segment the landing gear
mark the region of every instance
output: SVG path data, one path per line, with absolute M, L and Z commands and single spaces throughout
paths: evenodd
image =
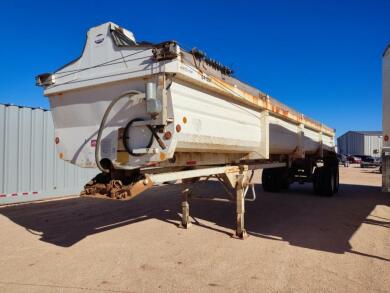
M 215 176 L 223 186 L 229 198 L 223 199 L 236 204 L 236 226 L 234 238 L 243 239 L 247 238 L 248 236 L 245 226 L 245 200 L 252 201 L 256 199 L 256 195 L 252 186 L 253 198 L 245 198 L 251 184 L 252 176 L 249 175 L 250 171 L 249 171 L 243 167 L 242 170 L 237 170 L 237 172 L 229 172 Z M 202 196 L 196 196 L 194 193 L 195 184 L 208 181 L 212 176 L 207 176 L 204 181 L 200 181 L 201 177 L 196 177 L 188 181 L 188 186 L 183 190 L 181 200 L 182 214 L 180 228 L 188 229 L 191 226 L 189 210 L 190 210 L 189 199 L 194 200 L 213 200 L 215 199 Z
M 240 239 L 246 239 L 248 236 L 247 232 L 246 232 L 244 219 L 245 211 L 245 194 L 244 196 L 245 190 L 247 185 L 245 176 L 240 174 L 237 179 L 236 192 L 236 232 L 235 236 Z
M 191 223 L 189 220 L 189 204 L 188 199 L 190 191 L 189 187 L 188 189 L 187 187 L 182 193 L 182 213 L 181 224 L 181 228 L 187 229 L 191 227 Z

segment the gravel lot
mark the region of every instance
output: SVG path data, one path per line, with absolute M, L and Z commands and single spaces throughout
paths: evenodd
M 188 231 L 178 228 L 180 208 L 180 185 L 164 185 L 153 189 L 130 202 L 76 198 L 0 208 L 1 231 L 0 236 L 0 292 L 228 292 L 390 292 L 390 195 L 380 193 L 381 175 L 372 169 L 348 168 L 341 167 L 341 190 L 337 196 L 331 198 L 312 196 L 310 185 L 295 185 L 287 192 L 275 194 L 262 192 L 261 185 L 257 185 L 258 200 L 247 203 L 246 224 L 250 237 L 244 241 L 231 238 L 235 224 L 235 206 L 227 201 L 191 201 L 190 211 L 194 225 Z M 204 195 L 219 197 L 224 194 L 216 182 L 211 182 L 201 190 Z

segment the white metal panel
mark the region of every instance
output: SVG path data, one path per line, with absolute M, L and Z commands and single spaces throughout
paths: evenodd
M 270 154 L 290 154 L 297 148 L 298 144 L 298 134 L 300 130 L 297 124 L 290 123 L 275 116 L 269 116 L 269 140 L 270 140 L 269 144 Z
M 90 29 L 88 32 L 86 43 L 81 57 L 55 72 L 55 84 L 46 89 L 45 94 L 49 95 L 88 86 L 94 86 L 106 83 L 155 74 L 162 71 L 166 62 L 154 62 L 152 52 L 152 48 L 144 47 L 123 47 L 119 50 L 115 49 L 116 47 L 111 36 L 111 23 L 106 23 Z M 96 36 L 103 35 L 102 42 L 96 43 L 96 37 Z
M 383 137 L 386 136 L 390 137 L 390 44 L 386 50 L 383 57 L 382 66 L 382 101 L 383 105 L 382 110 L 382 119 Z M 383 144 L 384 151 L 389 151 L 390 147 L 390 138 L 388 141 L 384 141 Z
M 382 61 L 382 120 L 383 138 L 382 161 L 382 190 L 385 192 L 390 192 L 390 139 L 385 141 L 384 137 L 390 138 L 390 44 L 389 44 L 384 53 Z
M 364 138 L 364 155 L 374 156 L 375 157 L 379 157 L 381 153 L 382 147 L 382 142 L 383 140 L 381 134 L 380 136 L 376 135 L 366 135 Z
M 4 204 L 28 201 L 42 199 L 79 193 L 86 182 L 96 175 L 97 169 L 82 169 L 59 159 L 56 153 L 54 139 L 54 128 L 50 111 L 46 110 L 4 105 L 0 105 L 0 204 Z
M 5 123 L 5 111 L 6 107 L 4 105 L 0 105 L 0 187 L 4 189 L 5 183 L 5 148 L 6 144 L 5 137 L 5 128 L 6 130 Z
M 316 152 L 319 148 L 321 139 L 324 145 L 329 145 L 329 141 L 326 138 L 326 136 L 321 137 L 319 133 L 314 131 L 310 129 L 304 128 L 303 132 L 304 134 L 303 144 L 305 152 L 307 153 L 311 153 Z
M 176 150 L 185 152 L 194 151 L 236 152 L 237 153 L 260 152 L 262 138 L 260 120 L 260 112 L 239 105 L 215 94 L 209 94 L 208 92 L 197 89 L 190 85 L 174 82 L 170 88 L 175 120 L 182 125 L 182 131 L 177 134 L 177 143 Z M 188 123 L 182 123 L 183 117 L 187 117 Z
M 65 160 L 82 167 L 92 168 L 96 166 L 95 161 L 95 147 L 91 141 L 96 140 L 98 130 L 105 111 L 113 99 L 131 90 L 144 91 L 145 81 L 141 79 L 134 79 L 110 84 L 103 87 L 92 87 L 81 89 L 77 91 L 72 91 L 50 97 L 50 103 L 55 124 L 55 132 L 61 142 L 57 146 L 57 151 L 63 154 L 64 161 Z M 117 138 L 117 129 L 120 127 L 125 127 L 128 122 L 135 118 L 142 118 L 146 120 L 150 119 L 149 115 L 146 115 L 146 109 L 145 102 L 136 102 L 140 99 L 130 99 L 125 98 L 117 103 L 112 110 L 107 121 L 107 126 L 103 131 L 101 154 L 102 158 L 110 158 L 113 162 L 116 158 Z M 136 167 L 150 161 L 156 161 L 159 156 L 158 154 L 150 154 L 139 157 L 131 157 L 131 165 Z M 168 126 L 168 130 L 173 132 L 174 124 Z M 155 139 L 152 148 L 158 146 L 157 141 Z M 170 140 L 165 143 L 169 147 Z
M 327 148 L 333 149 L 331 148 L 335 149 L 335 142 L 334 138 L 326 135 L 322 135 L 322 142 L 325 148 L 326 148 L 327 145 L 329 147 Z

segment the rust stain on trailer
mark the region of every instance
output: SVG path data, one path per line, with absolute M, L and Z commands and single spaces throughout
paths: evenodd
M 119 151 L 117 153 L 117 157 L 116 161 L 117 161 L 121 164 L 127 164 L 129 161 L 129 154 L 127 152 Z
M 298 124 L 302 123 L 307 127 L 314 130 L 332 137 L 335 135 L 334 130 L 299 113 L 293 113 L 290 111 L 279 106 L 276 101 L 271 101 L 268 95 L 262 96 L 257 96 L 253 95 L 230 84 L 216 77 L 209 75 L 207 75 L 209 81 L 224 92 L 230 95 L 232 95 L 237 99 L 250 105 L 255 105 L 261 108 L 269 111 L 287 120 L 292 121 Z M 201 76 L 204 77 L 205 73 L 201 72 L 195 68 Z
M 257 105 L 289 120 L 291 120 L 297 123 L 302 123 L 309 128 L 313 129 L 319 132 L 322 132 L 330 136 L 334 137 L 334 132 L 332 129 L 325 126 L 309 118 L 307 118 L 300 114 L 295 114 L 273 103 L 268 99 L 261 98 L 253 95 L 237 88 L 219 79 L 214 77 L 210 77 L 211 81 L 221 85 L 226 88 L 234 94 L 240 96 L 250 103 Z

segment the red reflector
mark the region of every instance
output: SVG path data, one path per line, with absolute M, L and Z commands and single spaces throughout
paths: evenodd
M 17 196 L 19 194 L 16 193 L 14 193 L 10 195 L 14 196 Z
M 172 136 L 171 132 L 170 131 L 166 131 L 168 132 L 165 132 L 163 137 L 164 137 L 165 140 L 169 140 Z
M 0 194 L 0 197 L 6 197 L 6 194 Z
M 33 192 L 31 193 L 35 195 L 39 193 L 35 191 L 36 192 Z
M 187 161 L 186 164 L 189 165 L 196 165 L 197 161 L 193 160 L 189 160 L 191 161 Z
M 28 192 L 23 192 L 23 195 L 28 195 Z
M 55 140 L 55 144 L 59 144 L 60 140 L 59 137 L 56 137 Z
M 384 141 L 388 142 L 387 141 L 389 140 L 389 136 L 387 135 L 384 136 Z
M 96 147 L 97 140 L 91 140 L 91 147 Z
M 144 165 L 145 166 L 150 167 L 159 166 L 159 162 L 150 162 Z

